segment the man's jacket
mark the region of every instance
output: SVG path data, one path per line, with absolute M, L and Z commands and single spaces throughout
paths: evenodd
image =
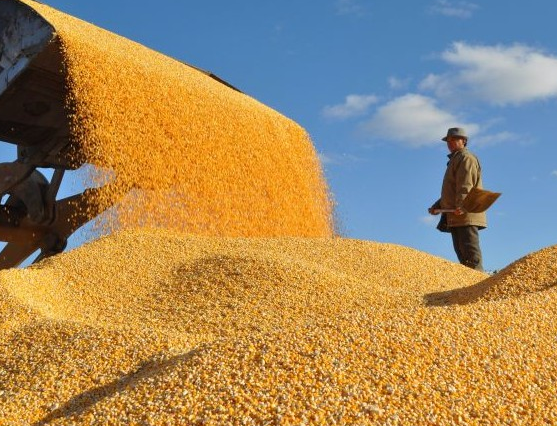
M 441 195 L 439 202 L 441 208 L 446 209 L 454 209 L 461 206 L 464 199 L 470 190 L 474 187 L 483 188 L 482 184 L 481 167 L 478 158 L 465 147 L 461 150 L 449 154 L 449 160 L 443 181 Z M 447 226 L 452 227 L 474 225 L 484 229 L 487 225 L 487 221 L 485 212 L 481 213 L 467 213 L 460 215 L 456 215 L 452 213 L 447 213 Z

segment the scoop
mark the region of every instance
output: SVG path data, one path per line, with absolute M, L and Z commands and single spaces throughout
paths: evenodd
M 494 192 L 474 187 L 467 195 L 463 201 L 461 208 L 464 211 L 470 213 L 481 213 L 485 211 L 497 200 L 501 193 Z M 453 212 L 457 209 L 434 209 L 432 213 L 444 213 Z

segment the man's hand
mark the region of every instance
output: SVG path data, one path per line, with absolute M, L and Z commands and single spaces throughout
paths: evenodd
M 455 209 L 454 214 L 458 216 L 462 215 L 466 213 L 462 208 L 459 207 Z
M 428 212 L 432 215 L 438 215 L 439 213 L 439 211 L 434 207 L 430 207 L 428 210 Z

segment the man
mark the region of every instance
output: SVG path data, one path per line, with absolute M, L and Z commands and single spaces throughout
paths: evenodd
M 479 241 L 479 231 L 487 226 L 486 213 L 467 213 L 462 207 L 462 202 L 473 187 L 482 188 L 481 166 L 476 156 L 467 149 L 468 137 L 464 128 L 448 128 L 447 134 L 442 140 L 446 142 L 450 152 L 441 190 L 441 198 L 429 208 L 429 214 L 439 214 L 439 209 L 450 209 L 455 211 L 443 213 L 440 224 L 437 228 L 451 233 L 455 251 L 460 263 L 474 269 L 483 271 L 482 256 Z M 446 229 L 441 229 L 443 223 Z

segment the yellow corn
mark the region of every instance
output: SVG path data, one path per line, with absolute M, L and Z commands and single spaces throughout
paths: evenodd
M 228 87 L 194 68 L 117 35 L 31 0 L 24 0 L 54 26 L 61 45 L 62 67 L 68 90 L 67 106 L 73 140 L 79 144 L 79 151 L 86 161 L 98 167 L 88 183 L 95 186 L 113 175 L 118 183 L 93 201 L 102 206 L 109 206 L 133 188 L 112 213 L 98 223 L 102 232 L 133 226 L 157 226 L 204 235 L 240 236 L 332 236 L 333 230 L 330 197 L 315 150 L 305 130 L 296 123 L 252 98 Z
M 551 424 L 557 420 L 553 410 L 557 367 L 553 356 L 557 329 L 553 320 L 557 298 L 555 290 L 535 279 L 551 270 L 557 247 L 551 247 L 516 261 L 498 275 L 490 276 L 403 246 L 338 238 L 236 238 L 195 236 L 166 230 L 141 228 L 113 234 L 29 268 L 0 273 L 0 360 L 0 417 L 7 422 L 58 424 L 314 424 Z M 495 294 L 514 279 L 531 285 L 504 297 L 484 297 L 468 290 L 481 286 L 488 288 L 482 295 Z
M 554 287 L 557 245 L 530 254 L 491 276 L 404 246 L 332 237 L 328 198 L 311 145 L 297 126 L 245 96 L 229 92 L 182 65 L 41 5 L 25 0 L 55 23 L 65 46 L 75 129 L 91 162 L 117 171 L 117 175 L 135 188 L 108 223 L 110 231 L 120 223 L 124 229 L 33 266 L 0 272 L 0 425 L 430 425 L 557 424 L 556 399 L 557 364 L 555 360 L 557 292 Z M 159 72 L 165 73 L 192 102 L 187 103 L 164 92 Z M 123 67 L 129 55 L 137 67 L 122 68 L 132 80 L 106 70 L 104 61 Z M 130 85 L 143 84 L 142 78 L 152 86 L 143 99 Z M 168 114 L 160 104 L 163 92 L 179 115 Z M 139 112 L 120 122 L 137 95 Z M 232 110 L 230 104 L 238 105 L 238 121 L 218 116 Z M 293 188 L 305 187 L 310 199 L 299 198 Z M 268 158 L 275 158 L 278 169 L 267 170 Z M 220 107 L 208 109 L 205 95 Z M 101 46 L 111 52 L 102 59 L 98 54 Z M 280 171 L 293 175 L 274 182 Z M 90 40 L 76 36 L 86 27 Z M 186 145 L 175 142 L 184 131 Z M 246 208 L 238 214 L 239 195 Z M 97 202 L 112 202 L 112 193 Z M 274 157 L 277 146 L 287 147 Z M 207 128 L 207 119 L 219 123 Z M 151 127 L 159 119 L 160 129 Z

